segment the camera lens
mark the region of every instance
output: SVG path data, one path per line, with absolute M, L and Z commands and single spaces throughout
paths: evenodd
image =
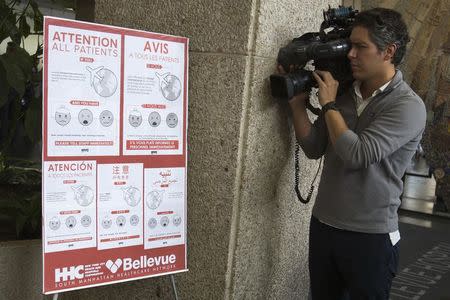
M 283 75 L 279 75 L 275 74 L 270 76 L 271 92 L 273 97 L 281 99 L 290 99 L 294 96 L 300 93 L 305 91 L 309 91 L 313 85 L 314 81 L 311 71 L 301 70 L 292 73 Z

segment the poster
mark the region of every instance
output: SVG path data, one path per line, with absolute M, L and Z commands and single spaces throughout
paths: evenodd
M 182 44 L 168 41 L 162 42 L 158 40 L 132 36 L 125 36 L 125 65 L 129 67 L 124 70 L 124 93 L 125 97 L 124 104 L 126 120 L 124 124 L 124 154 L 133 155 L 182 154 L 183 145 L 183 129 L 182 124 L 183 106 L 179 103 L 183 101 L 181 92 L 185 87 L 182 78 L 184 61 Z M 165 53 L 164 57 L 154 52 Z
M 46 213 L 44 216 L 45 236 L 42 238 L 47 241 L 46 246 L 46 252 L 54 252 L 87 248 L 96 246 L 96 211 L 94 202 L 96 190 L 96 161 L 54 161 L 52 162 L 44 162 L 44 168 L 46 176 L 44 179 L 46 183 L 43 188 L 43 199 L 46 209 Z
M 188 38 L 50 17 L 44 17 L 43 152 L 43 195 L 42 200 L 43 228 L 43 294 L 49 294 L 187 271 L 186 239 L 187 235 L 186 154 L 187 128 Z
M 184 219 L 183 203 L 185 195 L 185 176 L 183 168 L 154 168 L 145 170 L 145 190 L 146 190 L 144 211 L 146 216 L 145 220 L 146 224 L 144 232 L 146 249 L 156 248 L 185 243 L 185 232 L 182 226 Z
M 98 197 L 97 208 L 99 216 L 98 219 L 98 232 L 99 238 L 98 249 L 108 249 L 143 244 L 143 211 L 142 207 L 143 179 L 143 168 L 142 164 L 105 164 L 99 165 L 98 174 Z
M 49 40 L 47 62 L 49 67 L 46 75 L 48 90 L 47 99 L 49 104 L 48 109 L 47 146 L 48 156 L 98 156 L 119 155 L 120 94 L 121 50 L 121 36 L 117 34 L 111 34 L 61 26 L 48 26 L 48 33 Z

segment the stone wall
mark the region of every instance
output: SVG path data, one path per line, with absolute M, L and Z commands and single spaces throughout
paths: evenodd
M 96 22 L 190 37 L 189 99 L 188 222 L 188 273 L 176 275 L 182 299 L 279 299 L 306 298 L 308 293 L 307 242 L 311 205 L 303 205 L 297 202 L 293 188 L 293 135 L 288 107 L 273 100 L 270 96 L 267 77 L 275 71 L 275 59 L 279 48 L 291 39 L 309 31 L 317 31 L 322 20 L 322 9 L 339 2 L 305 0 L 259 1 L 114 1 L 98 0 L 96 6 Z M 318 162 L 307 161 L 302 155 L 302 187 L 305 194 Z M 155 296 L 156 290 L 149 287 L 163 283 L 148 280 L 148 293 Z

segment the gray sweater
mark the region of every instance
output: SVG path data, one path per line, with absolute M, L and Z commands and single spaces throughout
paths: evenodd
M 385 90 L 374 97 L 358 118 L 352 89 L 337 98 L 336 102 L 349 129 L 338 138 L 334 146 L 330 143 L 324 117 L 320 116 L 314 123 L 309 136 L 299 141 L 300 145 L 308 158 L 316 159 L 325 154 L 324 164 L 317 197 L 313 209 L 313 215 L 324 223 L 343 229 L 360 232 L 373 233 L 388 233 L 398 230 L 398 217 L 397 212 L 403 187 L 402 177 L 413 156 L 424 130 L 426 119 L 426 110 L 423 102 L 403 80 L 402 73 L 397 69 L 395 76 Z

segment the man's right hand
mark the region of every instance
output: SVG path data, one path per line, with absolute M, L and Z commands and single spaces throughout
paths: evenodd
M 293 115 L 294 123 L 295 134 L 297 139 L 300 139 L 309 135 L 311 128 L 311 123 L 309 120 L 308 115 L 306 111 L 306 102 L 310 96 L 306 91 L 295 96 L 288 100 Z M 277 69 L 279 74 L 287 74 L 282 66 L 278 64 Z M 290 72 L 295 71 L 295 66 L 291 65 L 290 68 Z

